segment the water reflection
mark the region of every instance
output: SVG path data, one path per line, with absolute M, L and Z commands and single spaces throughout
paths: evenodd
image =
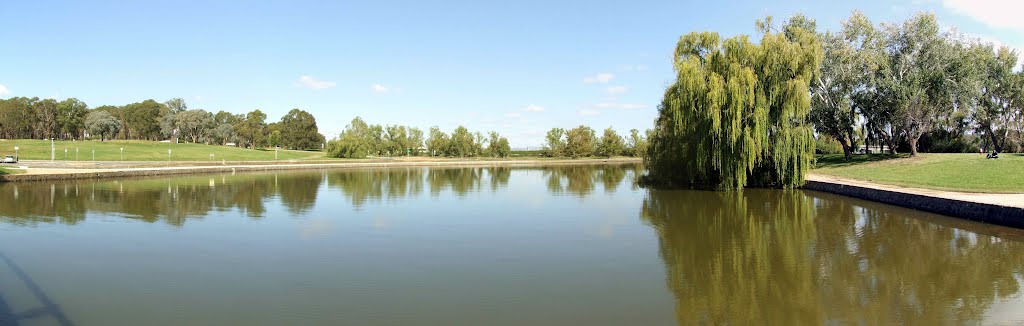
M 607 193 L 614 193 L 620 184 L 627 180 L 635 187 L 636 172 L 641 170 L 640 165 L 630 164 L 599 168 L 585 165 L 549 167 L 540 169 L 544 175 L 549 192 L 556 194 L 566 193 L 581 197 L 589 196 L 599 183 Z
M 475 192 L 488 191 L 495 193 L 507 187 L 513 169 L 509 167 L 468 167 L 464 168 L 409 168 L 278 172 L 274 173 L 249 173 L 112 180 L 85 180 L 47 183 L 0 183 L 0 222 L 27 225 L 37 223 L 75 224 L 85 219 L 90 211 L 153 222 L 162 220 L 170 225 L 182 226 L 188 218 L 200 218 L 212 212 L 236 210 L 253 219 L 264 218 L 275 199 L 291 215 L 303 215 L 315 207 L 319 196 L 336 196 L 331 192 L 323 192 L 321 185 L 340 193 L 355 211 L 366 205 L 424 195 L 427 190 L 434 197 L 449 193 L 461 198 Z M 595 183 L 602 182 L 606 191 L 611 192 L 627 180 L 626 176 L 637 169 L 637 165 L 589 165 L 527 168 L 521 170 L 540 170 L 554 186 L 549 185 L 549 190 L 556 193 L 567 192 L 578 195 L 588 195 L 594 188 Z
M 684 191 L 650 191 L 643 204 L 641 218 L 655 229 L 660 243 L 660 254 L 666 266 L 668 287 L 676 298 L 676 314 L 679 324 L 787 324 L 884 324 L 899 323 L 935 325 L 983 322 L 986 311 L 995 301 L 1020 295 L 1019 278 L 1024 267 L 1024 243 L 1014 239 L 965 231 L 946 218 L 887 207 L 859 208 L 846 199 L 811 192 L 749 190 L 741 193 Z M 874 205 L 856 201 L 861 206 Z

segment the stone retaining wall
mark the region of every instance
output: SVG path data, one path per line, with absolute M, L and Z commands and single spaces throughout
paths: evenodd
M 1024 229 L 1024 208 L 1011 207 L 943 198 L 885 190 L 829 182 L 813 181 L 808 181 L 803 188 L 813 190 L 831 193 L 903 207 L 939 214 L 986 223 Z

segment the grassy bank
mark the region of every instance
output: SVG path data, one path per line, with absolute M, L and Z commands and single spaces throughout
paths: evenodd
M 1004 154 L 998 159 L 987 159 L 981 154 L 921 154 L 917 157 L 911 158 L 906 155 L 893 156 L 887 155 L 855 155 L 853 160 L 846 162 L 841 155 L 824 155 L 818 157 L 817 166 L 812 173 L 862 180 L 883 184 L 953 191 L 992 193 L 1024 193 L 1024 154 Z
M 56 141 L 55 145 L 56 151 L 55 160 L 75 161 L 77 148 L 77 161 L 93 161 L 93 151 L 95 151 L 95 161 L 121 161 L 121 148 L 124 148 L 123 161 L 168 161 L 168 149 L 171 149 L 171 161 L 209 161 L 212 153 L 214 160 L 241 161 L 267 161 L 276 159 L 274 150 L 256 150 L 225 146 L 179 143 L 179 144 L 148 141 Z M 0 140 L 0 155 L 14 155 L 16 146 L 21 160 L 51 160 L 51 145 L 49 140 Z M 307 159 L 323 158 L 323 154 L 319 152 L 280 150 L 278 154 L 278 160 Z

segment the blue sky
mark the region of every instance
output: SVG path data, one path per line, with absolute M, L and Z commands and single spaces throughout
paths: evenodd
M 650 129 L 664 85 L 673 80 L 669 57 L 680 34 L 711 29 L 727 36 L 754 33 L 754 21 L 769 14 L 782 20 L 799 11 L 817 20 L 820 28 L 834 28 L 856 8 L 876 21 L 903 19 L 920 10 L 935 11 L 943 25 L 957 27 L 961 32 L 1014 46 L 1024 45 L 1024 20 L 1016 17 L 1024 6 L 1007 0 L 821 1 L 548 1 L 523 0 L 498 2 L 476 1 L 83 1 L 7 1 L 0 9 L 0 97 L 29 96 L 62 98 L 77 97 L 93 107 L 108 104 L 118 105 L 151 98 L 161 101 L 175 97 L 185 98 L 191 108 L 240 113 L 260 108 L 274 121 L 292 108 L 306 109 L 317 117 L 321 132 L 331 139 L 357 114 L 372 123 L 413 125 L 425 129 L 435 124 L 448 131 L 462 123 L 472 130 L 495 130 L 509 137 L 513 147 L 539 146 L 546 129 L 586 124 L 598 130 L 611 126 L 625 134 L 630 128 Z

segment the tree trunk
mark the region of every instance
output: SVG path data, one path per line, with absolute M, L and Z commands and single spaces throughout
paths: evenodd
M 910 147 L 911 157 L 916 157 L 918 154 L 918 145 L 917 147 L 918 141 L 920 136 L 910 136 L 909 139 Z
M 1005 142 L 1006 137 L 1004 137 L 1002 142 L 1000 143 L 996 137 L 995 132 L 990 129 L 989 135 L 993 146 L 996 153 L 1002 153 Z
M 852 145 L 850 141 L 845 136 L 838 139 L 843 149 L 844 153 L 844 158 L 846 161 L 850 161 L 852 157 Z

